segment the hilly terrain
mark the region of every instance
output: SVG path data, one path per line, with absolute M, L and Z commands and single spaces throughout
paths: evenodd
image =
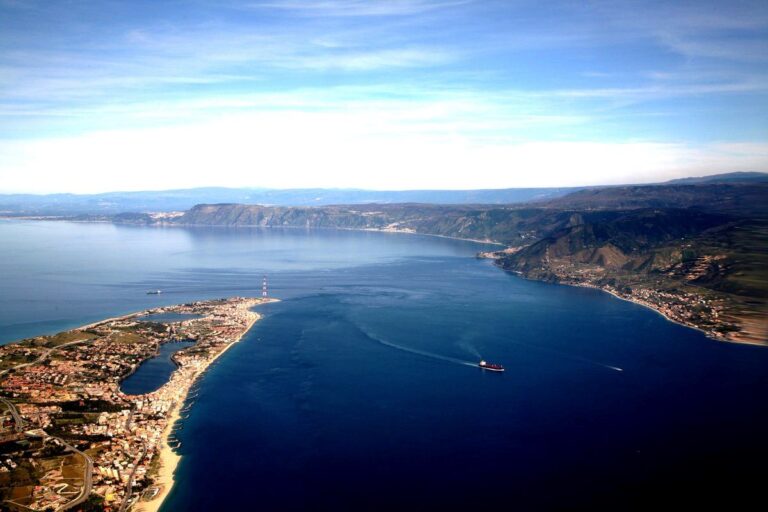
M 91 194 L 0 194 L 0 216 L 62 216 L 85 215 L 114 215 L 122 213 L 167 212 L 188 210 L 197 204 L 210 204 L 231 203 L 294 207 L 363 204 L 387 204 L 410 203 L 453 205 L 482 204 L 496 206 L 514 204 L 547 202 L 580 191 L 598 191 L 604 187 L 589 187 L 517 188 L 477 190 L 406 190 L 380 191 L 356 189 L 326 189 L 318 188 L 296 189 L 240 188 L 213 187 L 155 191 L 114 192 Z M 768 182 L 768 173 L 738 172 L 701 177 L 675 180 L 667 184 L 711 184 Z
M 72 220 L 151 225 L 373 230 L 443 236 L 497 243 L 505 248 L 484 254 L 502 268 L 526 278 L 572 285 L 595 287 L 652 308 L 675 321 L 701 329 L 716 339 L 768 345 L 768 179 L 755 173 L 737 173 L 668 184 L 610 187 L 577 190 L 559 197 L 518 204 L 479 204 L 369 203 L 317 206 L 272 206 L 232 203 L 198 204 L 182 212 L 126 212 L 118 214 L 90 214 L 62 217 Z
M 750 216 L 766 217 L 768 210 L 765 205 L 765 194 L 768 186 L 768 182 L 750 180 L 745 182 L 700 183 L 630 186 L 613 187 L 578 191 L 561 197 L 542 202 L 542 206 L 560 209 L 591 210 L 621 210 L 645 208 L 675 208 L 692 209 L 731 214 L 739 217 Z
M 382 203 L 386 204 L 415 202 L 433 204 L 505 204 L 552 199 L 572 192 L 580 188 L 521 188 L 490 190 L 434 190 L 378 191 L 351 189 L 295 189 L 229 188 L 212 187 L 204 188 L 158 191 L 132 192 L 114 192 L 98 194 L 56 194 L 44 195 L 22 194 L 0 194 L 0 215 L 15 216 L 62 216 L 86 214 L 99 215 L 109 215 L 152 211 L 163 212 L 186 210 L 199 203 L 243 203 L 279 206 L 320 206 L 338 204 Z
M 494 259 L 501 268 L 531 279 L 603 289 L 618 296 L 654 308 L 675 321 L 702 329 L 715 338 L 748 343 L 768 344 L 768 184 L 755 179 L 747 183 L 727 179 L 722 183 L 698 183 L 604 188 L 578 191 L 546 202 L 515 205 L 364 204 L 315 207 L 274 207 L 238 204 L 201 204 L 172 219 L 158 219 L 148 214 L 132 215 L 118 221 L 180 225 L 285 227 L 311 229 L 355 229 L 392 231 L 453 237 L 499 243 L 507 248 L 483 255 Z

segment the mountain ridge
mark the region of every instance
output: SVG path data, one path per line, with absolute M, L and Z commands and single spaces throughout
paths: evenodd
M 621 186 L 577 191 L 545 201 L 503 205 L 398 203 L 394 204 L 371 203 L 292 207 L 230 203 L 198 204 L 179 214 L 128 212 L 112 215 L 94 214 L 62 217 L 71 220 L 150 225 L 376 230 L 434 235 L 503 244 L 506 249 L 483 254 L 503 269 L 527 278 L 573 285 L 595 287 L 655 309 L 676 322 L 702 329 L 716 339 L 768 345 L 768 181 L 735 182 L 728 180 L 721 182 Z
M 112 215 L 120 213 L 161 212 L 188 210 L 198 203 L 256 203 L 274 206 L 318 206 L 375 203 L 388 204 L 405 203 L 446 204 L 517 204 L 543 202 L 581 191 L 613 188 L 617 186 L 544 187 L 464 190 L 423 190 L 379 191 L 359 189 L 324 189 L 320 188 L 288 189 L 207 187 L 158 191 L 112 192 L 93 194 L 0 194 L 0 215 L 74 215 L 91 214 Z M 737 172 L 671 181 L 666 183 L 691 180 L 701 183 L 742 182 L 768 182 L 768 174 Z M 642 187 L 661 184 L 623 185 Z

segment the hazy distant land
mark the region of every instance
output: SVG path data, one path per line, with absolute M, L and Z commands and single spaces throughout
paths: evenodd
M 507 248 L 484 256 L 493 258 L 500 267 L 531 279 L 601 288 L 620 297 L 652 307 L 674 321 L 701 329 L 714 338 L 738 342 L 768 344 L 768 270 L 768 175 L 760 173 L 732 173 L 703 178 L 694 178 L 655 185 L 636 185 L 572 190 L 552 189 L 548 193 L 526 189 L 519 194 L 535 200 L 513 204 L 478 204 L 372 203 L 320 206 L 268 206 L 249 204 L 199 204 L 183 212 L 129 212 L 106 215 L 95 213 L 58 217 L 73 220 L 152 225 L 246 226 L 372 230 L 426 234 L 499 243 Z M 487 197 L 488 191 L 477 191 L 475 195 L 465 191 L 462 199 Z M 514 196 L 510 191 L 496 191 L 497 197 Z

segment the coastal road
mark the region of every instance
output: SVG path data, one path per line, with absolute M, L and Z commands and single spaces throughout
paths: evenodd
M 14 420 L 16 433 L 21 433 L 24 429 L 24 421 L 21 417 L 15 404 L 4 398 L 0 398 L 0 399 L 7 407 L 11 413 Z
M 84 502 L 88 497 L 92 489 L 92 484 L 93 462 L 89 456 L 75 447 L 58 437 L 49 436 L 46 438 L 58 440 L 69 450 L 77 453 L 83 457 L 85 461 L 84 478 L 84 485 L 77 497 L 69 503 L 63 506 L 60 510 L 67 510 Z M 0 399 L 9 409 L 15 421 L 15 428 L 18 433 L 24 431 L 24 421 L 19 414 L 16 405 L 4 398 Z
M 73 500 L 61 507 L 60 510 L 67 510 L 79 505 L 86 501 L 91 492 L 92 488 L 93 461 L 89 456 L 64 440 L 58 437 L 48 436 L 49 439 L 55 439 L 62 443 L 69 450 L 75 452 L 82 456 L 85 460 L 84 477 L 84 485 L 77 497 Z M 15 405 L 7 399 L 0 397 L 0 400 L 7 406 L 10 411 L 15 423 L 15 430 L 21 433 L 24 429 L 24 421 Z M 15 370 L 39 363 L 45 359 L 53 352 L 60 348 L 71 345 L 82 343 L 88 340 L 78 340 L 54 347 L 41 354 L 39 358 L 34 361 L 15 366 L 11 369 Z M 6 375 L 10 369 L 0 372 L 0 376 Z
M 59 349 L 68 346 L 76 344 L 83 343 L 91 340 L 76 340 L 71 342 L 65 343 L 49 349 L 39 356 L 36 360 L 26 363 L 21 364 L 11 368 L 1 371 L 0 372 L 0 377 L 6 374 L 12 370 L 16 370 L 30 366 L 41 362 L 47 358 L 50 354 Z
M 134 461 L 134 467 L 130 474 L 128 479 L 128 483 L 126 493 L 124 498 L 119 509 L 119 512 L 125 512 L 129 504 L 132 493 L 133 487 L 133 480 L 140 461 L 146 456 L 147 450 L 146 445 L 142 445 L 142 452 Z
M 68 443 L 62 439 L 57 437 L 49 436 L 49 439 L 55 439 L 59 441 L 68 449 L 81 455 L 84 459 L 86 463 L 84 473 L 84 484 L 82 490 L 75 499 L 61 507 L 60 510 L 68 510 L 81 504 L 87 500 L 92 490 L 92 484 L 93 462 L 91 458 L 83 452 Z

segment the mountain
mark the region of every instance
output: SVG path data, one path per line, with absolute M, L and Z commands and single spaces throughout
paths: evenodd
M 559 209 L 588 210 L 623 210 L 647 208 L 684 208 L 742 216 L 756 216 L 768 219 L 768 181 L 756 181 L 749 182 L 737 182 L 645 185 L 623 186 L 576 191 L 565 196 L 542 202 L 541 206 Z
M 768 182 L 768 173 L 758 172 L 731 172 L 733 173 L 717 174 L 707 176 L 682 178 L 668 181 L 664 184 L 689 184 L 712 183 L 748 182 Z
M 128 212 L 163 212 L 187 210 L 197 204 L 206 203 L 244 203 L 280 206 L 318 206 L 340 204 L 383 203 L 383 204 L 416 202 L 430 204 L 506 204 L 551 199 L 574 191 L 580 188 L 531 188 L 487 190 L 456 190 L 375 191 L 352 189 L 289 189 L 285 190 L 237 188 L 200 188 L 196 189 L 138 192 L 120 192 L 86 195 L 64 194 L 41 195 L 21 194 L 0 194 L 0 214 L 11 215 L 69 215 L 88 214 L 105 215 Z
M 69 194 L 36 195 L 30 194 L 0 194 L 0 215 L 30 216 L 112 215 L 117 213 L 166 212 L 187 210 L 198 204 L 240 203 L 279 206 L 315 206 L 363 204 L 369 203 L 386 204 L 409 203 L 458 205 L 463 204 L 503 205 L 529 203 L 545 203 L 582 191 L 589 202 L 597 199 L 589 197 L 588 192 L 600 192 L 608 187 L 515 188 L 478 190 L 437 190 L 377 191 L 354 189 L 295 189 L 233 188 L 210 187 L 206 188 L 134 192 L 115 192 L 83 195 Z M 698 178 L 688 178 L 659 185 L 679 184 L 684 185 L 703 183 L 753 184 L 759 182 L 768 183 L 768 173 L 730 173 Z M 628 194 L 639 187 L 628 185 Z M 571 207 L 561 203 L 560 207 Z M 580 209 L 584 205 L 573 205 Z
M 144 214 L 129 216 L 114 221 L 185 225 L 248 226 L 310 228 L 359 229 L 409 232 L 499 242 L 508 248 L 488 254 L 502 268 L 528 278 L 574 285 L 597 287 L 658 310 L 673 320 L 702 329 L 713 337 L 749 343 L 768 344 L 768 322 L 765 314 L 768 302 L 768 183 L 756 182 L 749 184 L 739 182 L 678 184 L 614 187 L 577 191 L 556 199 L 520 205 L 361 204 L 312 207 L 277 207 L 237 204 L 199 204 L 178 217 L 160 219 Z
M 564 190 L 525 189 L 528 198 L 541 200 L 515 204 L 430 204 L 425 202 L 375 203 L 362 201 L 383 193 L 359 191 L 260 191 L 256 196 L 297 200 L 314 196 L 319 201 L 351 196 L 364 202 L 357 204 L 301 206 L 271 206 L 226 202 L 196 205 L 179 214 L 128 211 L 118 214 L 93 213 L 64 217 L 84 221 L 107 221 L 124 224 L 277 227 L 285 228 L 381 230 L 434 235 L 495 242 L 506 246 L 504 250 L 483 254 L 504 269 L 527 278 L 603 289 L 620 297 L 652 307 L 675 321 L 702 329 L 714 338 L 768 345 L 768 183 L 751 174 L 740 173 L 691 182 L 578 189 L 566 194 Z M 166 205 L 190 200 L 197 194 L 220 197 L 246 192 L 227 189 L 166 192 Z M 464 200 L 486 198 L 505 191 L 443 192 L 413 192 L 414 197 L 460 197 Z M 391 193 L 390 199 L 410 193 Z
M 226 204 L 197 205 L 180 216 L 163 222 L 175 224 L 229 226 L 353 229 L 398 231 L 496 242 L 512 246 L 516 246 L 527 243 L 558 227 L 567 225 L 571 221 L 572 213 L 523 206 L 511 207 L 464 205 L 396 204 L 372 204 L 308 207 L 270 207 L 258 205 Z M 125 221 L 136 223 L 154 223 L 153 218 L 149 215 Z

